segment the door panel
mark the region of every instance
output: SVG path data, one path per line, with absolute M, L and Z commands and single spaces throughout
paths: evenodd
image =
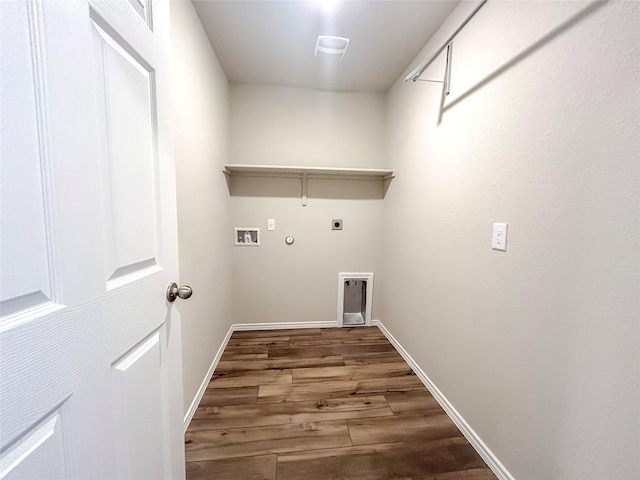
M 56 480 L 66 477 L 66 470 L 64 462 L 64 454 L 62 433 L 58 411 L 41 423 L 31 433 L 3 454 L 0 458 L 0 478 L 11 480 L 27 480 L 40 479 L 45 480 L 49 479 Z
M 143 10 L 126 1 L 77 0 L 53 1 L 18 0 L 0 3 L 2 125 L 1 205 L 0 362 L 0 464 L 16 463 L 9 475 L 32 477 L 37 470 L 61 478 L 181 478 L 183 474 L 180 318 L 164 297 L 167 284 L 178 279 L 174 165 L 169 116 L 169 1 L 141 3 Z
M 160 335 L 158 331 L 130 352 L 113 367 L 114 398 L 117 420 L 118 437 L 125 439 L 120 457 L 120 478 L 165 478 L 164 465 L 159 459 L 163 458 L 163 435 L 150 436 L 148 432 L 157 432 L 157 425 L 163 426 L 162 392 Z
M 130 4 L 134 10 L 147 25 L 152 28 L 151 0 L 128 0 Z
M 157 149 L 155 107 L 156 101 L 155 77 L 152 68 L 133 51 L 131 45 L 123 45 L 92 21 L 95 58 L 97 104 L 99 115 L 99 137 L 104 143 L 102 150 L 108 155 L 103 161 L 103 195 L 106 250 L 106 272 L 110 281 L 156 264 L 156 236 L 155 191 L 154 178 L 157 174 L 155 156 Z
M 0 19 L 0 28 L 3 33 L 2 56 L 15 67 L 10 71 L 4 69 L 0 70 L 2 107 L 0 111 L 2 135 L 2 164 L 1 187 L 3 202 L 2 228 L 0 232 L 0 303 L 1 312 L 0 329 L 9 323 L 9 317 L 32 308 L 43 305 L 52 300 L 46 225 L 47 221 L 43 198 L 43 172 L 47 167 L 40 151 L 38 129 L 43 127 L 43 120 L 36 107 L 34 70 L 31 59 L 32 51 L 30 44 L 29 19 L 27 5 L 23 2 L 3 2 Z M 17 136 L 11 133 L 18 129 L 22 134 Z

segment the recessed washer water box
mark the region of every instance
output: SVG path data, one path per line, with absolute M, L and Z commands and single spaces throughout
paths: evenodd
M 371 311 L 373 288 L 373 273 L 344 273 L 339 273 L 338 308 L 338 324 L 345 327 L 360 326 L 369 326 L 371 323 Z
M 234 227 L 234 246 L 260 246 L 260 228 L 250 227 Z

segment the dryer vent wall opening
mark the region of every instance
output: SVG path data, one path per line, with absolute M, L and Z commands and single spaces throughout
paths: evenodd
M 371 307 L 373 284 L 373 273 L 339 273 L 338 323 L 342 326 L 359 326 L 370 325 L 371 319 Z
M 366 298 L 367 280 L 349 279 L 344 282 L 343 317 L 343 325 L 365 325 L 366 309 Z

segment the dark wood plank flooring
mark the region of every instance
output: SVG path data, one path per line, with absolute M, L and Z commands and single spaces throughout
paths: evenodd
M 483 480 L 496 478 L 402 358 L 376 326 L 326 329 L 300 329 L 236 332 L 232 335 L 186 434 L 185 441 L 187 479 L 243 480 L 248 479 L 281 480 L 301 479 L 308 480 L 419 480 L 452 479 Z

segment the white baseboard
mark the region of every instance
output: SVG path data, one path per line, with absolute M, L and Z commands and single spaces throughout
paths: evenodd
M 452 420 L 498 478 L 502 480 L 515 480 L 509 472 L 469 425 L 464 419 L 407 352 L 386 328 L 380 320 L 372 320 L 371 325 L 378 326 L 383 333 L 409 365 L 443 409 Z
M 335 321 L 325 321 L 323 322 L 290 322 L 268 323 L 257 323 L 233 324 L 232 327 L 235 331 L 260 330 L 283 329 L 317 328 L 328 328 L 341 326 Z
M 205 392 L 209 382 L 222 355 L 234 330 L 234 325 L 231 325 L 216 354 L 197 392 L 184 417 L 184 431 L 186 431 Z
M 184 431 L 186 431 L 205 392 L 209 382 L 215 370 L 233 332 L 238 331 L 263 330 L 297 328 L 318 328 L 339 327 L 336 321 L 329 322 L 301 322 L 259 323 L 235 324 L 231 325 L 208 370 L 206 375 L 199 388 L 184 417 Z

